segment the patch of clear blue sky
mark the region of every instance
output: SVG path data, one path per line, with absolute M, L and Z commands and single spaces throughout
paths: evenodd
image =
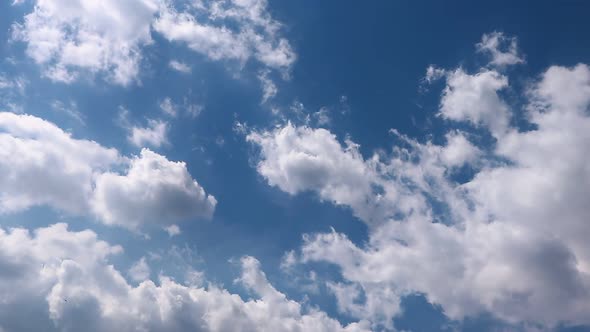
M 227 63 L 211 62 L 181 46 L 168 43 L 154 34 L 155 44 L 144 49 L 145 59 L 141 77 L 142 84 L 124 88 L 110 85 L 101 80 L 66 85 L 41 79 L 38 68 L 25 56 L 22 43 L 8 43 L 10 25 L 30 10 L 30 3 L 15 8 L 4 0 L 0 5 L 0 72 L 10 75 L 23 74 L 29 81 L 25 97 L 15 100 L 23 105 L 25 112 L 38 115 L 70 130 L 75 137 L 92 139 L 128 154 L 137 153 L 137 149 L 127 143 L 125 131 L 115 121 L 121 104 L 130 110 L 130 121 L 145 125 L 145 119 L 163 117 L 157 103 L 166 96 L 180 104 L 185 99 L 204 106 L 203 112 L 195 120 L 171 119 L 170 145 L 157 150 L 172 160 L 186 160 L 191 173 L 219 202 L 213 222 L 184 222 L 181 235 L 171 239 L 164 233 L 153 234 L 150 241 L 120 229 L 56 213 L 46 208 L 37 208 L 19 215 L 0 216 L 1 226 L 27 225 L 32 228 L 61 220 L 69 222 L 73 229 L 92 228 L 108 241 L 123 244 L 127 251 L 117 263 L 123 268 L 148 252 L 175 245 L 193 247 L 204 260 L 196 268 L 203 268 L 209 279 L 223 283 L 231 289 L 236 270 L 227 260 L 248 254 L 257 257 L 273 283 L 296 299 L 304 295 L 289 283 L 278 268 L 283 252 L 299 247 L 302 233 L 327 231 L 331 225 L 361 244 L 366 238 L 366 228 L 345 209 L 322 203 L 309 194 L 292 197 L 268 186 L 257 174 L 251 163 L 252 148 L 231 130 L 236 118 L 261 129 L 274 121 L 269 109 L 259 104 L 261 95 L 254 66 L 247 66 L 236 79 Z M 273 104 L 286 109 L 295 100 L 302 102 L 309 113 L 328 105 L 335 113 L 344 107 L 350 109 L 346 115 L 334 115 L 330 129 L 341 138 L 349 134 L 366 156 L 376 149 L 391 149 L 392 138 L 387 131 L 392 128 L 422 140 L 430 135 L 439 140 L 446 124 L 435 118 L 440 90 L 434 88 L 428 93 L 421 93 L 417 87 L 429 63 L 450 69 L 460 65 L 472 70 L 483 64 L 484 60 L 474 54 L 474 45 L 484 33 L 496 30 L 518 37 L 521 50 L 526 54 L 526 64 L 515 69 L 511 77 L 533 78 L 549 66 L 555 64 L 570 66 L 580 62 L 590 62 L 590 44 L 588 40 L 590 3 L 582 1 L 379 1 L 325 0 L 271 1 L 271 14 L 285 25 L 284 33 L 298 54 L 290 82 L 279 82 L 280 93 Z M 421 295 L 415 295 L 404 300 L 405 314 L 396 321 L 398 327 L 415 331 L 438 331 L 457 325 L 448 321 L 439 308 L 429 305 Z M 52 100 L 75 101 L 86 120 L 84 125 L 50 109 L 49 104 Z M 484 315 L 459 325 L 465 330 L 484 331 L 504 326 L 493 318 Z M 338 319 L 349 320 L 336 312 L 332 297 L 323 292 L 311 299 Z M 170 59 L 184 60 L 194 68 L 189 76 L 171 71 L 167 66 Z M 516 90 L 526 85 L 528 81 L 511 81 Z M 8 64 L 7 57 L 18 59 L 18 65 Z M 221 136 L 226 143 L 221 147 L 214 142 Z M 346 106 L 340 103 L 341 96 L 347 96 Z M 590 331 L 581 327 L 565 331 Z

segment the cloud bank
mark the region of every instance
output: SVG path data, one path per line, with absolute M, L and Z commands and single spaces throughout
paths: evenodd
M 590 162 L 587 151 L 590 141 L 590 68 L 583 63 L 572 67 L 551 66 L 523 92 L 524 105 L 510 106 L 500 92 L 511 87 L 507 76 L 498 69 L 484 68 L 472 73 L 461 68 L 439 71 L 446 84 L 441 96 L 439 116 L 444 120 L 471 133 L 448 128 L 446 143 L 419 142 L 392 130 L 395 141 L 391 150 L 364 158 L 355 143 L 349 139 L 343 142 L 327 130 L 287 124 L 276 129 L 253 131 L 246 138 L 259 148 L 258 172 L 272 186 L 292 195 L 307 191 L 315 193 L 320 200 L 347 207 L 370 228 L 366 244 L 355 244 L 343 233 L 307 234 L 296 256 L 298 263 L 325 262 L 339 267 L 342 280 L 323 280 L 335 297 L 340 312 L 353 318 L 370 320 L 375 328 L 393 328 L 393 319 L 401 314 L 400 300 L 409 294 L 424 294 L 428 301 L 439 306 L 450 319 L 458 320 L 486 313 L 513 324 L 531 323 L 550 328 L 562 324 L 590 324 L 590 255 L 588 217 L 590 213 Z M 531 129 L 516 128 L 512 120 L 517 111 L 523 112 Z M 491 146 L 473 138 L 490 133 L 495 141 Z M 458 181 L 456 176 L 466 168 L 474 173 L 465 180 Z M 489 36 L 484 36 L 483 46 L 495 45 Z M 521 61 L 501 59 L 498 64 L 515 64 Z M 289 266 L 294 264 L 295 256 L 291 252 Z
M 364 325 L 355 323 L 344 326 L 321 311 L 288 299 L 270 284 L 256 259 L 247 255 L 240 260 L 241 276 L 236 280 L 255 297 L 247 300 L 220 287 L 212 284 L 207 287 L 200 287 L 178 282 L 162 274 L 156 282 L 146 278 L 148 267 L 144 259 L 132 268 L 131 274 L 138 285 L 130 285 L 122 274 L 110 262 L 111 258 L 122 252 L 123 248 L 100 240 L 94 232 L 87 230 L 78 232 L 70 231 L 66 224 L 56 224 L 30 232 L 21 228 L 6 230 L 0 228 L 0 264 L 3 268 L 0 274 L 0 328 L 9 331 L 31 330 L 60 331 L 215 331 L 369 331 Z

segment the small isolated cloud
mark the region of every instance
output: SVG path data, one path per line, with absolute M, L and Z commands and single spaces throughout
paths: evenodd
M 317 112 L 312 113 L 312 115 L 311 115 L 313 119 L 317 124 L 317 125 L 321 127 L 330 125 L 331 121 L 329 108 L 325 107 L 321 107 Z
M 177 106 L 172 102 L 171 98 L 167 97 L 160 102 L 159 106 L 162 111 L 166 114 L 170 116 L 175 117 L 177 116 Z
M 168 144 L 168 137 L 167 139 L 169 125 L 166 121 L 150 119 L 148 119 L 147 127 L 143 127 L 133 126 L 129 128 L 129 132 L 128 139 L 132 144 L 138 147 L 152 146 L 153 147 L 158 148 L 163 145 Z
M 426 74 L 423 80 L 425 83 L 430 84 L 442 78 L 446 75 L 446 70 L 441 68 L 439 68 L 433 65 L 429 65 L 431 66 L 427 67 Z
M 171 237 L 176 236 L 181 234 L 181 232 L 180 227 L 174 224 L 164 228 L 164 229 L 168 234 Z
M 181 62 L 177 60 L 171 60 L 169 63 L 169 67 L 172 69 L 181 73 L 187 74 L 191 73 L 192 69 L 189 65 L 183 62 Z
M 525 62 L 524 58 L 519 54 L 518 47 L 518 43 L 516 37 L 507 37 L 501 32 L 494 32 L 483 35 L 481 42 L 476 44 L 476 48 L 477 52 L 486 54 L 491 56 L 490 65 L 499 67 L 503 67 L 511 65 L 521 64 Z
M 215 144 L 220 147 L 223 147 L 225 144 L 225 138 L 224 140 L 223 136 L 218 136 L 215 140 Z

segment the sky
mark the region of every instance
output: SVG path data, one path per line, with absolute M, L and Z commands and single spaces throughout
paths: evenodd
M 0 2 L 0 332 L 41 331 L 590 331 L 590 43 L 590 4 L 580 1 L 454 1 L 102 0 L 10 0 Z

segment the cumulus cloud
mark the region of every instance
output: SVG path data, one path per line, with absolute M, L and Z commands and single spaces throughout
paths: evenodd
M 323 128 L 316 129 L 306 126 L 297 127 L 289 123 L 272 131 L 252 132 L 246 137 L 248 141 L 260 147 L 260 159 L 257 165 L 257 170 L 270 184 L 292 195 L 302 192 L 308 191 L 317 193 L 320 199 L 351 208 L 354 215 L 370 224 L 379 223 L 398 214 L 407 214 L 416 209 L 424 209 L 423 199 L 406 193 L 412 192 L 408 188 L 397 186 L 383 176 L 384 171 L 400 172 L 389 176 L 399 177 L 404 176 L 418 179 L 426 173 L 431 177 L 443 178 L 447 168 L 459 166 L 472 162 L 479 151 L 460 132 L 449 133 L 446 146 L 437 146 L 432 144 L 422 145 L 394 131 L 391 132 L 411 148 L 396 148 L 392 153 L 400 158 L 388 163 L 381 160 L 384 156 L 377 153 L 366 159 L 359 153 L 359 146 L 350 140 L 340 143 L 334 134 Z M 443 189 L 433 187 L 427 180 L 421 180 L 417 185 L 426 192 Z M 413 162 L 403 161 L 406 157 L 420 159 L 425 167 L 417 168 Z
M 23 22 L 15 23 L 13 27 L 13 38 L 25 42 L 27 55 L 42 67 L 45 76 L 53 80 L 69 83 L 77 79 L 79 75 L 86 72 L 103 74 L 116 84 L 127 85 L 137 79 L 141 58 L 141 47 L 152 42 L 150 31 L 150 26 L 154 15 L 158 10 L 158 2 L 149 0 L 99 1 L 80 1 L 44 0 L 35 1 L 32 12 L 25 16 Z
M 0 211 L 5 212 L 19 211 L 37 205 L 49 205 L 71 213 L 82 213 L 87 209 L 89 200 L 92 195 L 92 184 L 95 173 L 106 170 L 114 164 L 119 163 L 121 158 L 116 150 L 106 148 L 93 141 L 76 139 L 53 124 L 36 117 L 28 115 L 20 115 L 0 111 L 0 169 L 3 175 L 0 180 Z
M 210 220 L 217 202 L 213 196 L 206 194 L 204 189 L 192 178 L 183 162 L 171 162 L 164 157 L 147 149 L 142 149 L 140 156 L 132 159 L 126 174 L 106 172 L 96 176 L 94 195 L 92 206 L 95 213 L 107 224 L 114 224 L 135 229 L 142 224 L 172 225 L 177 221 L 196 217 Z
M 239 282 L 256 297 L 246 301 L 240 297 L 212 284 L 206 288 L 178 283 L 169 277 L 160 276 L 158 283 L 137 276 L 138 286 L 130 285 L 119 271 L 111 264 L 110 259 L 122 251 L 121 247 L 99 240 L 94 232 L 88 230 L 79 232 L 70 231 L 64 223 L 44 228 L 40 228 L 31 233 L 24 229 L 0 230 L 0 266 L 4 267 L 0 277 L 0 316 L 4 329 L 11 331 L 22 330 L 66 331 L 76 330 L 95 331 L 184 331 L 188 330 L 205 331 L 368 331 L 365 323 L 354 323 L 344 326 L 321 311 L 288 299 L 269 283 L 257 260 L 251 257 L 244 257 L 240 263 L 242 271 Z
M 263 157 L 257 165 L 258 172 L 265 177 L 269 184 L 293 195 L 305 191 L 315 191 L 322 200 L 327 200 L 339 205 L 350 206 L 358 217 L 365 219 L 373 219 L 370 215 L 373 209 L 367 207 L 368 197 L 372 196 L 375 182 L 374 177 L 375 173 L 372 165 L 366 163 L 358 151 L 358 146 L 349 141 L 344 147 L 329 131 L 322 129 L 313 129 L 309 127 L 296 127 L 289 123 L 284 127 L 264 132 L 252 132 L 247 136 L 247 140 L 259 146 Z
M 498 67 L 503 67 L 511 65 L 521 64 L 525 62 L 523 57 L 519 53 L 517 39 L 514 37 L 507 37 L 501 32 L 496 31 L 491 33 L 483 35 L 480 43 L 476 44 L 476 48 L 477 52 L 488 54 L 491 58 L 490 65 Z
M 463 69 L 460 68 L 447 74 L 446 86 L 443 92 L 440 105 L 440 114 L 445 118 L 455 121 L 465 121 L 470 122 L 475 125 L 482 125 L 487 128 L 489 128 L 493 135 L 498 136 L 503 134 L 507 128 L 510 118 L 509 108 L 503 100 L 499 97 L 498 92 L 508 87 L 508 78 L 493 70 L 486 70 L 473 74 L 466 73 Z
M 529 322 L 550 328 L 560 324 L 590 324 L 590 262 L 587 220 L 590 213 L 590 175 L 587 148 L 590 143 L 590 71 L 587 65 L 581 64 L 574 67 L 551 66 L 523 94 L 530 101 L 524 110 L 532 129 L 515 128 L 509 121 L 513 111 L 497 92 L 510 86 L 507 78 L 488 68 L 471 75 L 462 69 L 449 71 L 441 99 L 441 115 L 451 121 L 467 121 L 477 128 L 490 129 L 496 140 L 492 146 L 477 146 L 463 132 L 449 130 L 444 145 L 417 141 L 391 130 L 397 141 L 390 152 L 379 152 L 368 158 L 363 158 L 353 142 L 340 143 L 328 130 L 288 125 L 270 131 L 252 132 L 247 139 L 261 148 L 257 170 L 271 185 L 291 194 L 307 191 L 315 192 L 323 200 L 350 207 L 354 214 L 369 225 L 369 240 L 361 245 L 353 243 L 346 235 L 336 232 L 306 235 L 298 255 L 288 254 L 289 266 L 293 266 L 294 256 L 301 263 L 321 261 L 340 267 L 342 280 L 325 282 L 336 298 L 339 311 L 351 316 L 372 321 L 374 327 L 392 328 L 392 319 L 400 314 L 400 300 L 409 294 L 422 293 L 431 303 L 440 305 L 447 316 L 457 320 L 487 312 L 510 323 Z M 475 174 L 464 183 L 453 181 L 456 168 L 469 164 Z
M 93 141 L 77 139 L 53 124 L 34 116 L 0 112 L 0 170 L 3 175 L 0 180 L 0 213 L 11 213 L 21 211 L 34 206 L 46 205 L 76 215 L 85 215 L 91 210 L 103 223 L 132 228 L 138 228 L 144 225 L 154 224 L 168 226 L 178 221 L 195 217 L 209 219 L 215 207 L 215 198 L 204 191 L 190 175 L 184 163 L 168 161 L 165 157 L 146 149 L 142 150 L 140 156 L 129 158 L 122 157 L 117 150 L 106 148 Z
M 288 41 L 279 34 L 280 24 L 271 18 L 267 10 L 266 0 L 228 0 L 187 5 L 186 12 L 177 12 L 170 1 L 152 0 L 119 0 L 97 1 L 35 0 L 32 11 L 19 22 L 13 24 L 12 39 L 26 43 L 26 54 L 40 66 L 44 76 L 54 81 L 71 83 L 85 76 L 100 74 L 115 84 L 126 86 L 139 81 L 144 47 L 153 43 L 152 32 L 157 32 L 170 41 L 185 43 L 191 49 L 213 60 L 235 60 L 242 64 L 253 58 L 264 67 L 278 69 L 286 74 L 296 57 Z M 190 66 L 172 59 L 169 64 L 172 69 L 185 73 L 190 73 Z
M 272 19 L 266 9 L 267 5 L 266 0 L 233 0 L 231 1 L 220 1 L 193 7 L 194 13 L 188 12 L 179 12 L 170 5 L 164 6 L 153 25 L 154 29 L 167 39 L 171 41 L 185 43 L 189 48 L 214 60 L 226 59 L 244 63 L 250 59 L 254 59 L 266 67 L 283 70 L 288 70 L 295 60 L 296 56 L 287 40 L 278 35 L 279 23 Z

